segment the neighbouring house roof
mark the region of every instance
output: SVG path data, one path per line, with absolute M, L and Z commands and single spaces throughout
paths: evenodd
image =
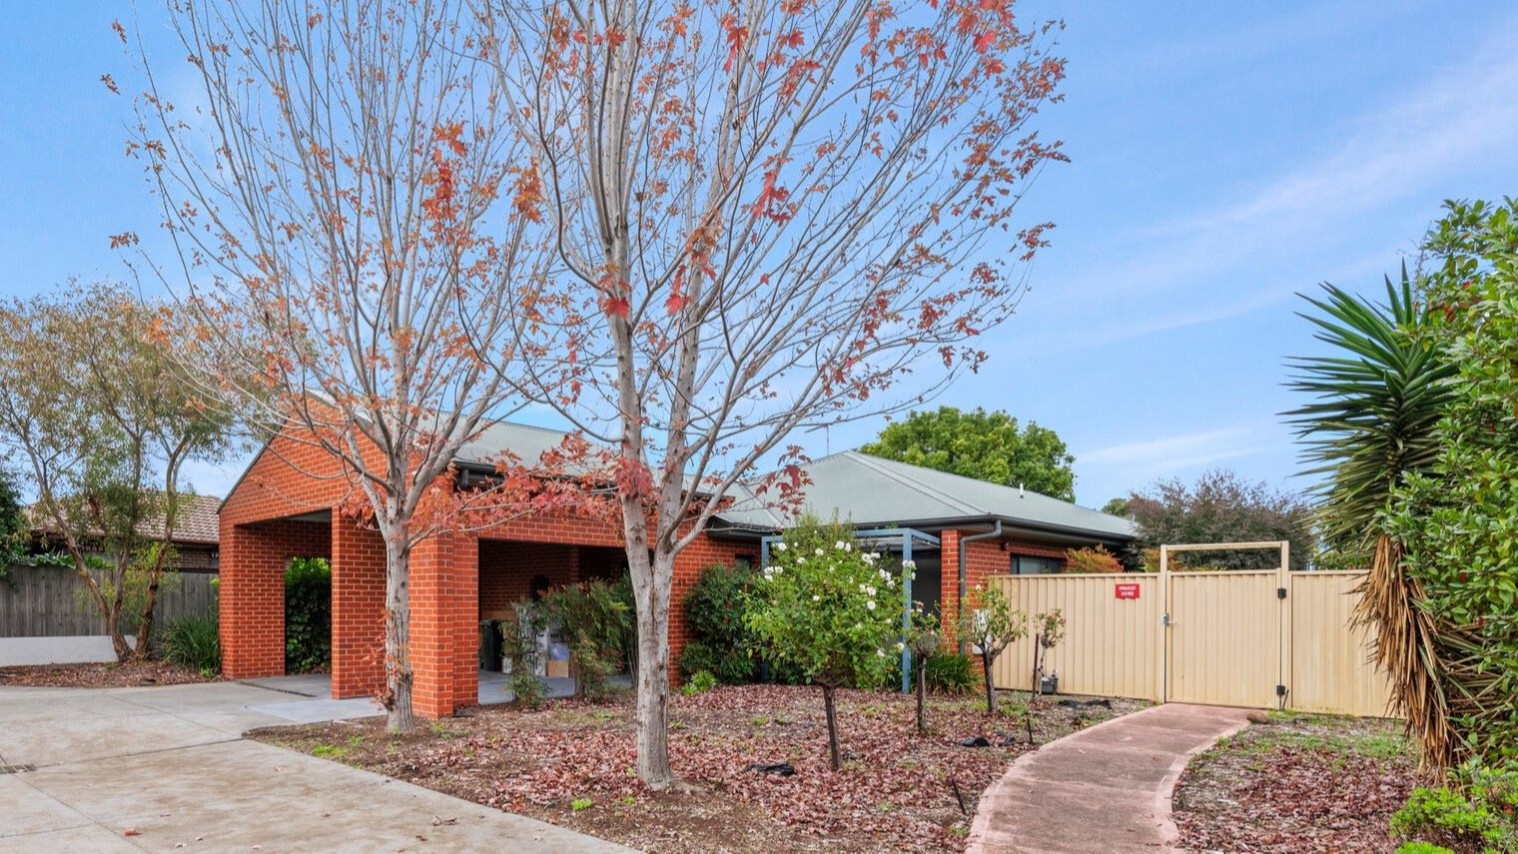
M 1134 522 L 1028 490 L 992 483 L 850 451 L 815 460 L 803 467 L 811 483 L 806 489 L 805 511 L 824 519 L 836 518 L 864 528 L 887 526 L 941 528 L 967 523 L 1000 521 L 1024 529 L 1086 536 L 1108 541 L 1126 541 L 1136 537 Z M 734 510 L 721 515 L 731 524 L 747 527 L 781 527 L 776 513 L 751 503 L 736 502 Z
M 219 496 L 182 495 L 179 514 L 173 542 L 182 544 L 219 545 L 219 524 L 218 511 L 222 500 Z M 36 535 L 47 536 L 57 534 L 48 520 L 40 519 L 36 504 L 27 507 L 27 514 Z M 158 537 L 161 532 L 161 520 L 156 518 L 143 520 L 138 526 L 140 534 L 145 537 Z

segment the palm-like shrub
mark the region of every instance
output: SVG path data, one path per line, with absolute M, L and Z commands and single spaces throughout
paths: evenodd
M 1387 303 L 1377 304 L 1327 284 L 1323 298 L 1307 298 L 1318 313 L 1302 315 L 1318 327 L 1317 339 L 1334 347 L 1334 354 L 1293 360 L 1297 374 L 1290 386 L 1314 399 L 1289 414 L 1306 449 L 1307 474 L 1324 477 L 1318 494 L 1321 531 L 1327 545 L 1339 553 L 1368 554 L 1371 564 L 1356 607 L 1356 620 L 1375 631 L 1375 662 L 1390 676 L 1394 704 L 1421 745 L 1424 764 L 1446 768 L 1457 740 L 1450 730 L 1448 707 L 1440 679 L 1434 618 L 1420 605 L 1424 597 L 1416 581 L 1409 577 L 1399 542 L 1385 528 L 1382 517 L 1397 490 L 1412 476 L 1432 468 L 1442 450 L 1438 426 L 1449 398 L 1449 381 L 1455 370 L 1445 351 L 1429 338 L 1433 323 L 1404 267 L 1399 283 L 1386 279 Z

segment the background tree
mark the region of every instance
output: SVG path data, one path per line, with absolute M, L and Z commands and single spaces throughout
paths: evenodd
M 178 265 L 153 267 L 199 321 L 197 369 L 262 431 L 318 446 L 336 463 L 358 509 L 383 537 L 386 560 L 386 702 L 392 731 L 412 730 L 409 581 L 411 554 L 420 541 L 460 528 L 468 510 L 483 515 L 501 496 L 439 494 L 435 483 L 486 421 L 513 412 L 510 373 L 519 339 L 507 316 L 534 286 L 533 244 L 522 238 L 527 217 L 504 196 L 527 157 L 514 144 L 510 122 L 470 44 L 474 15 L 462 1 L 417 3 L 351 0 L 315 8 L 305 3 L 173 4 L 173 23 L 187 55 L 200 107 L 187 112 L 168 100 L 147 60 L 131 155 L 143 159 L 179 253 Z
M 611 451 L 639 622 L 638 773 L 652 787 L 674 782 L 667 755 L 668 629 L 674 561 L 762 465 L 779 464 L 759 489 L 760 502 L 781 503 L 802 486 L 794 432 L 900 410 L 983 363 L 974 336 L 1008 318 L 1016 304 L 1021 280 L 1007 271 L 1043 244 L 1044 224 L 1016 225 L 1011 216 L 1030 176 L 1061 153 L 1029 126 L 1063 75 L 1063 62 L 1047 54 L 1046 27 L 1023 28 L 1010 3 L 958 0 L 893 7 L 866 0 L 701 0 L 691 3 L 666 0 L 542 0 L 489 4 L 499 90 L 527 143 L 513 187 L 517 208 L 547 226 L 543 239 L 558 255 L 542 293 L 503 292 L 528 337 L 543 343 L 528 368 L 538 397 Z
M 994 715 L 996 711 L 994 681 L 994 664 L 1006 647 L 1026 635 L 1027 627 L 1027 614 L 1014 610 L 1002 589 L 994 585 L 981 585 L 969 591 L 967 607 L 961 611 L 959 636 L 977 648 L 981 657 L 988 715 Z
M 155 333 L 156 310 L 141 304 L 117 285 L 75 287 L 61 297 L 12 300 L 0 308 L 0 440 L 20 462 L 24 485 L 36 496 L 32 522 L 63 548 L 83 581 L 90 605 L 103 616 L 117 658 L 122 662 L 151 655 L 157 593 L 176 562 L 173 544 L 185 495 L 180 479 L 185 463 L 217 460 L 228 448 L 229 424 L 179 380 L 170 363 L 170 342 Z M 135 623 L 135 647 L 127 641 L 128 622 Z
M 874 687 L 883 681 L 901 654 L 900 625 L 903 578 L 885 567 L 880 555 L 855 548 L 852 529 L 843 524 L 822 525 L 807 519 L 786 533 L 783 541 L 774 545 L 772 560 L 751 595 L 752 604 L 743 617 L 770 660 L 794 667 L 805 682 L 821 686 L 828 730 L 831 768 L 836 771 L 842 768 L 834 692 L 841 687 Z
M 987 413 L 980 407 L 968 413 L 946 405 L 935 411 L 909 413 L 906 419 L 886 426 L 876 441 L 859 448 L 864 453 L 1009 486 L 1021 485 L 1029 490 L 1066 501 L 1074 502 L 1074 458 L 1056 432 L 1032 422 L 1020 428 L 1017 419 L 1002 411 Z
M 1148 489 L 1131 493 L 1126 499 L 1126 511 L 1141 527 L 1137 547 L 1152 550 L 1163 544 L 1214 543 L 1286 540 L 1291 544 L 1291 568 L 1305 570 L 1317 549 L 1312 508 L 1297 494 L 1272 490 L 1266 483 L 1247 483 L 1232 471 L 1219 469 L 1203 473 L 1193 485 L 1177 479 L 1157 482 Z M 1230 551 L 1186 554 L 1186 566 L 1193 568 L 1240 569 L 1265 568 L 1279 565 L 1274 553 Z
M 1399 283 L 1386 278 L 1386 302 L 1381 305 L 1326 283 L 1321 298 L 1306 298 L 1316 312 L 1302 315 L 1319 329 L 1315 337 L 1332 348 L 1329 355 L 1292 360 L 1297 373 L 1290 386 L 1312 401 L 1287 413 L 1297 428 L 1309 474 L 1323 476 L 1316 493 L 1318 518 L 1329 556 L 1369 556 L 1369 571 L 1356 606 L 1356 620 L 1375 629 L 1375 660 L 1391 681 L 1393 709 L 1406 719 L 1420 746 L 1423 765 L 1438 768 L 1450 762 L 1455 742 L 1439 677 L 1434 617 L 1420 605 L 1423 596 L 1404 564 L 1402 544 L 1383 523 L 1393 498 L 1413 475 L 1430 470 L 1444 447 L 1437 426 L 1450 401 L 1450 381 L 1457 364 L 1433 337 L 1435 318 L 1417 295 L 1404 265 Z

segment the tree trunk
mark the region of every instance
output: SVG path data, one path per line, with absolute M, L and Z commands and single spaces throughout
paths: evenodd
M 668 751 L 669 661 L 669 600 L 674 556 L 666 554 L 648 555 L 646 532 L 641 515 L 636 521 L 629 521 L 625 528 L 630 572 L 634 587 L 638 633 L 638 664 L 636 676 L 637 756 L 637 774 L 646 786 L 658 790 L 669 788 L 680 781 L 670 766 Z
M 1033 661 L 1032 678 L 1030 686 L 1030 696 L 1039 696 L 1041 693 L 1040 643 L 1041 635 L 1036 635 L 1033 647 Z
M 157 596 L 160 585 L 159 579 L 155 576 L 147 586 L 146 597 L 137 634 L 137 642 L 135 652 L 136 659 L 144 660 L 150 657 L 152 652 L 152 633 L 155 626 L 155 612 Z
M 405 532 L 386 536 L 386 647 L 387 728 L 390 733 L 408 733 L 414 731 L 415 725 L 412 703 L 413 670 L 409 652 L 409 545 Z
M 982 656 L 984 678 L 986 697 L 987 715 L 994 715 L 996 711 L 994 691 L 994 679 L 992 670 L 994 659 L 992 655 L 983 649 Z
M 112 643 L 114 653 L 121 664 L 132 660 L 134 653 L 133 649 L 127 642 L 124 634 L 120 627 L 119 612 L 106 607 L 104 615 L 106 622 L 106 629 Z
M 828 731 L 831 769 L 835 771 L 841 770 L 840 751 L 834 697 L 834 686 L 827 684 L 822 685 L 825 710 L 825 714 Z
M 920 661 L 918 657 L 914 656 L 914 664 L 917 670 L 917 691 L 916 706 L 917 728 L 918 734 L 922 736 L 927 734 L 925 711 L 925 697 L 926 691 L 925 664 Z

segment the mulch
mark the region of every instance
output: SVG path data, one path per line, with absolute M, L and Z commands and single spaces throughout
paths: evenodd
M 194 671 L 164 661 L 151 660 L 123 663 L 98 663 L 0 667 L 0 686 L 31 687 L 103 688 L 158 686 L 220 681 L 218 676 L 205 677 Z
M 1295 716 L 1272 715 L 1269 721 L 1256 724 L 1193 759 L 1176 787 L 1173 817 L 1181 833 L 1180 848 L 1191 851 L 1262 852 L 1326 852 L 1379 854 L 1397 849 L 1388 829 L 1389 817 L 1404 804 L 1417 783 L 1416 760 L 1402 735 L 1400 723 L 1384 720 L 1305 715 Z
M 627 695 L 602 704 L 561 700 L 538 712 L 499 707 L 477 709 L 406 736 L 389 736 L 380 719 L 256 731 L 252 737 L 344 762 L 504 810 L 523 814 L 645 850 L 681 852 L 868 851 L 960 851 L 980 793 L 1003 774 L 1013 758 L 1031 749 L 1019 718 L 985 716 L 982 699 L 933 698 L 928 736 L 916 735 L 913 699 L 896 694 L 849 691 L 838 694 L 844 769 L 830 771 L 820 690 L 803 686 L 720 687 L 700 696 L 671 698 L 671 764 L 687 785 L 680 790 L 653 792 L 636 780 L 633 704 Z M 1043 699 L 1034 703 L 1038 744 L 1143 705 L 1129 701 L 1073 709 Z M 961 740 L 983 736 L 991 747 L 963 747 Z

